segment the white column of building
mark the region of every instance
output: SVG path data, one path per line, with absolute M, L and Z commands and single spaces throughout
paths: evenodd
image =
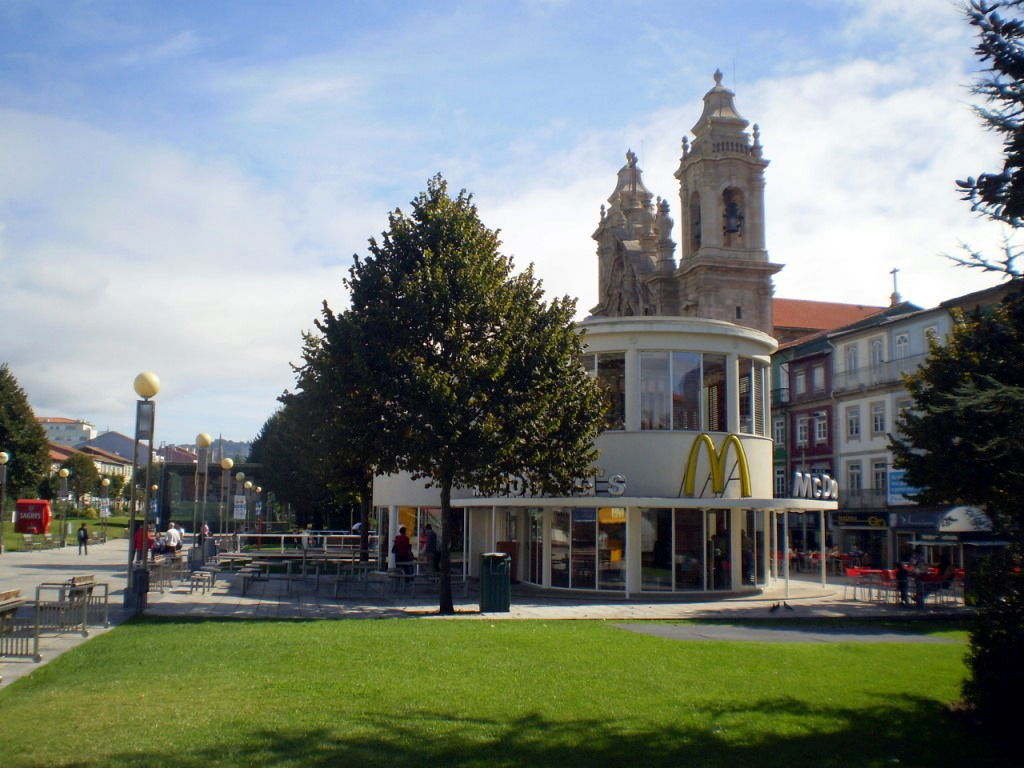
M 738 355 L 731 353 L 726 356 L 726 386 L 727 416 L 726 431 L 734 434 L 739 432 L 739 389 L 738 380 L 739 376 L 738 365 Z
M 396 568 L 396 561 L 391 544 L 398 533 L 399 523 L 399 510 L 398 506 L 393 505 L 388 507 L 388 517 L 389 523 L 388 528 L 391 541 L 386 542 L 388 555 L 388 569 Z
M 826 572 L 827 574 L 827 555 L 826 530 L 825 526 L 826 514 L 825 510 L 819 510 L 820 522 L 820 553 L 821 575 L 821 583 L 824 588 L 827 583 Z
M 551 525 L 553 514 L 553 508 L 546 506 L 542 508 L 542 566 L 541 570 L 542 580 L 543 587 L 551 587 L 551 571 L 550 567 L 551 553 Z
M 626 509 L 627 527 L 626 550 L 626 597 L 642 591 L 642 513 L 639 507 L 630 507 Z
M 738 509 L 733 509 L 728 511 L 730 516 L 730 578 L 732 591 L 739 591 L 743 585 L 742 558 L 742 530 L 744 510 Z
M 789 598 L 790 580 L 790 552 L 788 530 L 788 510 L 783 510 L 783 567 L 785 583 L 785 597 Z

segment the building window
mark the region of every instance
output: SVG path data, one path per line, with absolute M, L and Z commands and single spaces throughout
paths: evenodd
M 858 491 L 862 490 L 862 464 L 860 461 L 852 462 L 847 463 L 847 491 Z
M 844 349 L 844 355 L 846 371 L 850 372 L 855 371 L 858 367 L 858 348 L 856 344 L 847 344 Z
M 704 354 L 703 361 L 704 428 L 708 431 L 725 432 L 727 427 L 726 372 L 726 355 Z
M 798 418 L 796 422 L 797 444 L 799 446 L 806 446 L 808 442 L 808 417 L 804 416 Z
M 817 393 L 819 392 L 823 392 L 825 388 L 824 373 L 824 365 L 817 365 L 812 368 L 812 383 L 813 391 Z
M 796 395 L 801 395 L 806 393 L 806 372 L 803 370 L 799 370 L 795 372 L 794 391 Z
M 672 430 L 698 430 L 700 425 L 700 401 L 701 357 L 700 353 L 686 352 L 673 352 L 671 358 L 672 394 Z
M 881 338 L 871 339 L 869 343 L 870 361 L 870 366 L 873 368 L 879 368 L 884 361 L 884 343 Z
M 787 473 L 785 467 L 775 468 L 774 475 L 774 496 L 777 498 L 784 498 L 788 496 L 787 489 Z
M 823 412 L 816 414 L 814 422 L 815 424 L 815 442 L 819 444 L 828 442 L 828 421 L 827 414 Z
M 641 428 L 645 430 L 667 430 L 671 428 L 670 419 L 670 389 L 669 352 L 641 352 L 640 359 Z
M 607 407 L 605 421 L 607 430 L 623 430 L 625 425 L 625 353 L 601 353 L 596 356 L 596 362 L 597 380 L 604 390 L 607 398 Z
M 896 336 L 894 342 L 894 353 L 895 359 L 903 359 L 909 356 L 910 342 L 910 338 L 908 333 L 901 333 Z
M 846 410 L 846 427 L 847 439 L 852 440 L 859 440 L 861 432 L 861 425 L 860 406 L 849 406 Z
M 883 460 L 872 461 L 872 474 L 873 488 L 878 491 L 885 491 L 887 486 L 887 474 L 888 466 L 887 461 Z
M 930 341 L 938 341 L 938 327 L 934 325 L 923 328 L 923 342 L 924 340 L 923 348 L 928 349 Z
M 886 433 L 886 425 L 885 402 L 877 402 L 871 404 L 872 433 L 876 435 Z
M 773 420 L 773 439 L 777 445 L 785 445 L 785 418 L 777 418 Z

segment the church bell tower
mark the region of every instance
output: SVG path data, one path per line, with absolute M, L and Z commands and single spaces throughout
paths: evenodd
M 692 130 L 693 142 L 683 139 L 680 165 L 674 174 L 680 185 L 680 215 L 681 221 L 680 298 L 686 314 L 728 321 L 772 333 L 772 275 L 783 267 L 770 263 L 765 246 L 764 171 L 769 162 L 763 158 L 758 125 L 753 126 L 752 136 L 745 131 L 749 123 L 736 111 L 733 92 L 722 86 L 722 72 L 715 71 L 715 86 L 705 94 L 703 112 Z

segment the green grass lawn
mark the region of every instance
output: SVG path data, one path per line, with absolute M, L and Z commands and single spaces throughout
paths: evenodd
M 0 692 L 0 762 L 8 768 L 33 765 L 90 766 L 559 766 L 971 766 L 1000 764 L 943 712 L 956 699 L 964 668 L 965 633 L 944 631 L 959 642 L 948 644 L 773 644 L 676 641 L 623 631 L 610 622 L 449 620 L 215 621 L 142 619 L 103 634 Z M 931 624 L 908 631 L 942 631 Z

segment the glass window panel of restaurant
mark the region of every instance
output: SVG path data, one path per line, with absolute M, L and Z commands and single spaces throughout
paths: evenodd
M 700 430 L 700 422 L 701 354 L 692 352 L 673 352 L 671 357 L 672 377 L 672 430 Z
M 648 591 L 668 591 L 672 589 L 672 509 L 649 509 L 641 509 L 641 589 Z
M 766 405 L 769 393 L 767 392 L 769 380 L 767 365 L 753 360 L 754 385 L 753 390 L 754 434 L 764 436 L 768 436 L 768 415 Z
M 597 379 L 604 389 L 608 402 L 608 410 L 606 414 L 606 428 L 610 430 L 623 430 L 625 423 L 625 353 L 601 353 L 596 355 L 596 363 Z
M 765 388 L 767 380 L 764 364 L 749 358 L 740 358 L 738 362 L 739 366 L 739 379 L 738 386 L 740 402 L 739 406 L 740 428 L 741 433 L 767 436 L 767 416 L 765 407 L 766 397 Z
M 729 510 L 707 510 L 707 554 L 706 563 L 707 583 L 706 590 L 725 590 L 731 587 L 729 560 Z
M 571 560 L 572 567 L 571 580 L 571 587 L 575 589 L 594 589 L 596 585 L 596 547 L 597 543 L 596 528 L 597 510 L 593 508 L 573 508 L 572 513 Z
M 704 406 L 704 430 L 712 432 L 726 432 L 727 424 L 726 376 L 726 356 L 715 354 L 703 354 L 703 376 L 702 387 Z
M 674 544 L 675 562 L 675 590 L 704 590 L 703 567 L 703 548 L 702 544 L 704 536 L 703 510 L 675 509 L 675 540 Z
M 742 585 L 747 586 L 755 586 L 764 582 L 763 569 L 758 566 L 764 543 L 764 512 L 757 510 L 746 510 L 743 521 L 743 529 L 741 538 L 742 554 Z
M 624 590 L 626 573 L 626 520 L 625 509 L 620 507 L 598 509 L 598 589 Z
M 739 378 L 738 383 L 739 411 L 739 432 L 746 434 L 754 433 L 753 422 L 753 402 L 752 391 L 753 367 L 751 358 L 740 357 L 738 361 Z
M 550 555 L 551 583 L 552 587 L 570 587 L 569 554 L 570 550 L 569 541 L 570 515 L 569 510 L 557 508 L 553 510 L 551 529 L 551 551 Z
M 527 510 L 528 523 L 525 571 L 528 581 L 535 584 L 542 584 L 543 580 L 543 513 L 541 509 L 532 508 Z
M 658 352 L 646 351 L 640 353 L 641 428 L 645 430 L 667 430 L 671 428 L 670 394 L 669 389 L 670 380 L 669 361 L 669 352 Z

